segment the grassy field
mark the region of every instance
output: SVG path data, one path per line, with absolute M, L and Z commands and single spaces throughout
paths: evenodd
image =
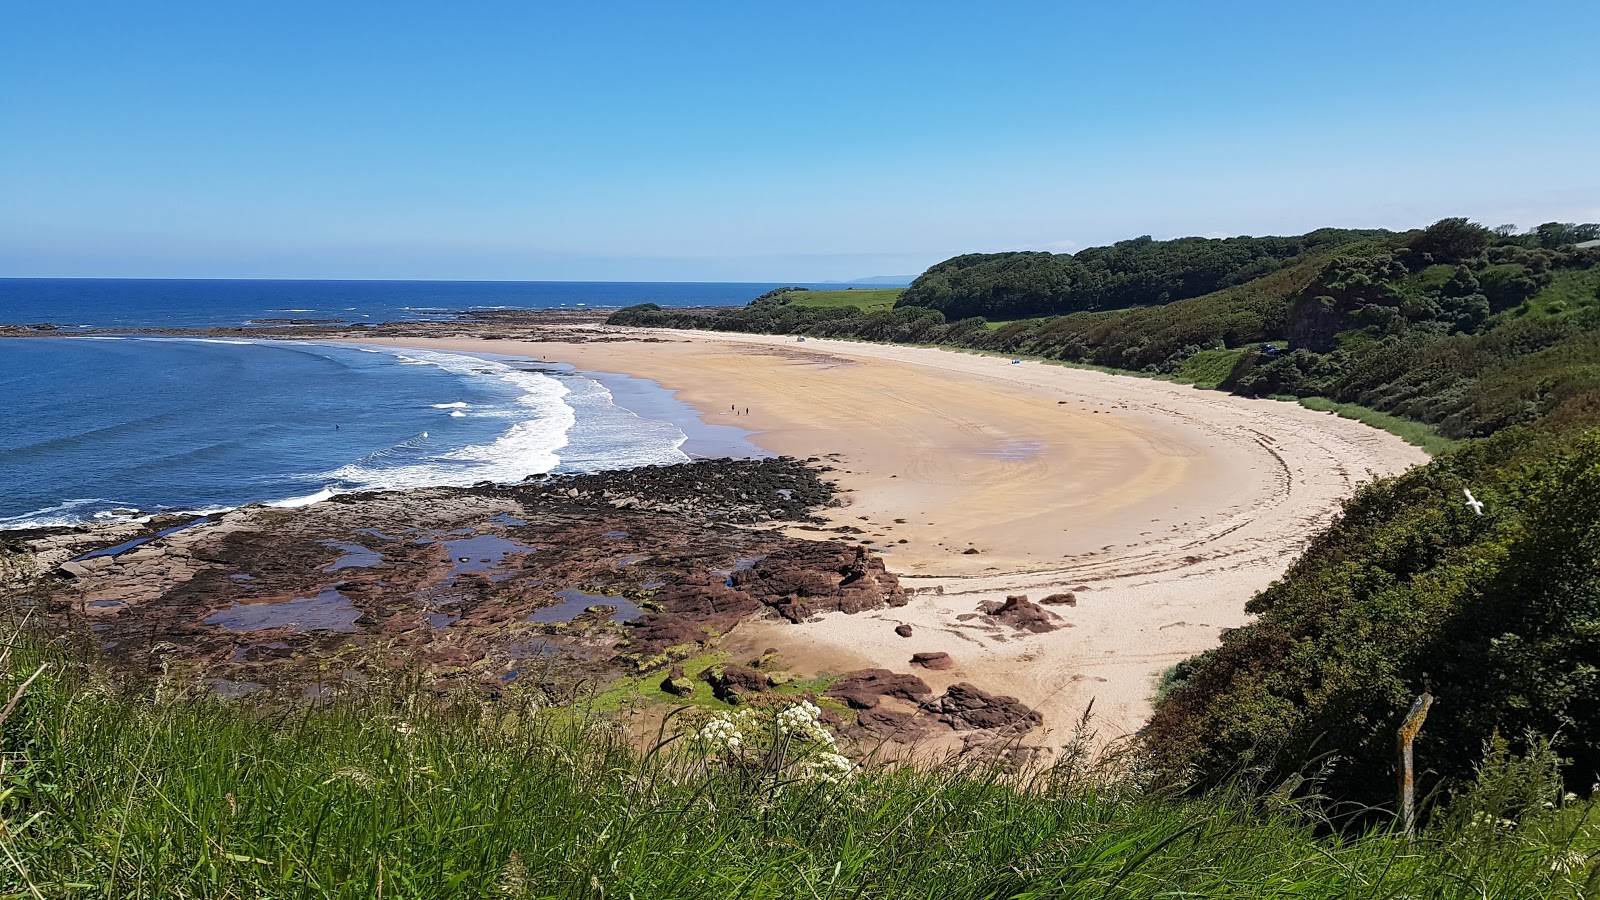
M 1201 351 L 1186 359 L 1176 375 L 1177 380 L 1193 384 L 1197 387 L 1205 389 L 1216 389 L 1231 373 L 1235 365 L 1244 352 L 1243 350 L 1214 349 Z
M 861 289 L 795 292 L 789 295 L 794 305 L 829 308 L 855 306 L 865 312 L 891 309 L 904 290 L 900 288 L 891 289 Z
M 1600 303 L 1600 270 L 1587 270 L 1579 271 L 1563 270 L 1555 273 L 1549 285 L 1528 301 L 1522 309 L 1512 311 L 1514 315 L 1536 317 L 1554 315 Z
M 1332 412 L 1344 418 L 1352 419 L 1393 434 L 1433 455 L 1448 451 L 1461 443 L 1438 433 L 1432 426 L 1395 416 L 1355 404 L 1338 402 L 1320 397 L 1308 397 L 1297 400 L 1301 405 L 1309 409 L 1325 412 Z
M 8 898 L 309 897 L 372 898 L 839 898 L 1513 898 L 1585 896 L 1596 840 L 1586 805 L 1574 802 L 1520 822 L 1429 831 L 1413 843 L 1385 828 L 1332 838 L 1320 835 L 1314 801 L 1264 800 L 1231 790 L 1196 799 L 1149 787 L 1134 770 L 1090 766 L 1072 752 L 1057 766 L 1016 777 L 990 765 L 953 763 L 915 768 L 871 763 L 849 773 L 814 765 L 801 732 L 783 731 L 771 713 L 729 717 L 743 744 L 709 736 L 705 711 L 686 710 L 642 748 L 611 719 L 592 710 L 545 707 L 539 694 L 511 692 L 496 702 L 372 686 L 317 706 L 229 703 L 173 680 L 141 695 L 122 691 L 47 653 L 51 663 L 4 722 L 3 789 L 0 793 L 0 895 Z M 9 698 L 37 668 L 41 655 L 24 648 L 1 662 L 0 687 Z

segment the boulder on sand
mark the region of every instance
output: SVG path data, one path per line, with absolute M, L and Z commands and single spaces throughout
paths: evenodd
M 1054 593 L 1042 598 L 1040 603 L 1046 605 L 1063 605 L 1071 607 L 1075 607 L 1077 603 L 1076 593 L 1070 592 Z
M 937 715 L 939 720 L 958 730 L 987 729 L 1010 729 L 1026 731 L 1042 724 L 1042 715 L 1023 704 L 1015 697 L 989 694 L 968 683 L 959 683 L 950 687 L 944 695 L 925 704 L 926 708 Z
M 991 603 L 984 605 L 983 610 L 989 617 L 1019 630 L 1035 633 L 1043 633 L 1055 630 L 1061 627 L 1058 617 L 1029 600 L 1025 595 L 1007 596 L 1003 604 L 997 606 Z
M 894 630 L 897 635 L 906 638 L 912 637 L 913 633 L 913 627 L 908 624 L 899 624 Z
M 908 674 L 894 673 L 886 669 L 874 668 L 853 672 L 834 684 L 825 692 L 826 696 L 843 700 L 851 707 L 857 709 L 874 709 L 882 696 L 892 696 L 918 703 L 932 693 L 932 689 L 918 677 Z
M 910 660 L 911 664 L 934 670 L 947 670 L 954 667 L 954 662 L 948 653 L 942 652 L 919 652 L 914 654 Z

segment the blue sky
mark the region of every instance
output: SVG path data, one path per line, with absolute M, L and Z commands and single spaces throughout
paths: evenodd
M 1069 250 L 1138 235 L 1294 233 L 1325 225 L 1405 228 L 1460 214 L 1491 224 L 1600 220 L 1600 2 L 1230 3 L 729 3 L 83 2 L 9 3 L 0 26 L 0 276 L 256 277 L 802 281 L 913 273 L 956 253 L 1021 248 Z

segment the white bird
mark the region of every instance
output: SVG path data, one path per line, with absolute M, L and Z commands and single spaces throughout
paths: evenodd
M 1484 505 L 1482 501 L 1477 500 L 1469 489 L 1463 487 L 1463 492 L 1466 498 L 1466 504 L 1478 515 L 1481 517 Z

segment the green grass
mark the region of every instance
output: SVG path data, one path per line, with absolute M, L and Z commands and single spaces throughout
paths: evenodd
M 88 680 L 64 665 L 35 682 L 5 727 L 4 794 L 0 806 L 0 897 L 133 897 L 718 898 L 1131 898 L 1135 897 L 1458 898 L 1580 897 L 1595 836 L 1578 805 L 1490 838 L 1440 834 L 1412 843 L 1381 830 L 1332 839 L 1319 836 L 1315 817 L 1231 792 L 1187 800 L 1075 764 L 1017 779 L 985 765 L 867 766 L 855 780 L 837 786 L 788 776 L 781 749 L 735 764 L 708 758 L 682 739 L 640 747 L 607 717 L 572 709 L 541 709 L 534 695 L 511 692 L 497 702 L 373 688 L 317 707 L 252 707 L 162 685 L 152 699 Z M 25 651 L 9 662 L 0 686 L 8 697 L 37 660 Z
M 1560 314 L 1600 303 L 1597 293 L 1600 289 L 1600 269 L 1582 270 L 1559 270 L 1554 273 L 1551 283 L 1520 307 L 1513 311 L 1515 315 L 1536 318 Z
M 1231 373 L 1239 358 L 1244 354 L 1244 350 L 1213 349 L 1201 351 L 1186 359 L 1177 374 L 1177 380 L 1193 384 L 1197 387 L 1205 389 L 1216 389 Z
M 1021 322 L 1037 321 L 1043 319 L 1054 318 L 1049 316 L 1004 320 L 985 320 L 985 328 L 991 331 L 996 331 L 1005 326 Z
M 693 707 L 711 711 L 726 710 L 734 707 L 716 698 L 703 676 L 707 670 L 731 660 L 729 653 L 718 651 L 695 656 L 680 662 L 686 677 L 695 683 L 695 691 L 689 697 L 680 697 L 662 688 L 667 673 L 660 671 L 620 678 L 608 684 L 584 704 L 590 711 L 608 713 L 650 706 Z M 820 696 L 836 679 L 836 675 L 818 678 L 797 680 L 773 687 L 770 692 L 777 697 L 798 696 L 810 694 Z M 818 701 L 827 707 L 832 701 Z
M 900 288 L 892 289 L 862 289 L 794 292 L 788 295 L 792 300 L 793 305 L 813 307 L 834 308 L 854 306 L 865 312 L 869 312 L 892 309 L 895 302 L 905 290 Z
M 1446 452 L 1459 446 L 1460 442 L 1443 436 L 1431 426 L 1351 403 L 1343 403 L 1320 397 L 1298 398 L 1299 405 L 1312 410 L 1323 412 L 1332 412 L 1343 418 L 1351 419 L 1388 432 L 1425 451 L 1431 456 Z M 1297 398 L 1289 397 L 1284 399 L 1293 400 Z

